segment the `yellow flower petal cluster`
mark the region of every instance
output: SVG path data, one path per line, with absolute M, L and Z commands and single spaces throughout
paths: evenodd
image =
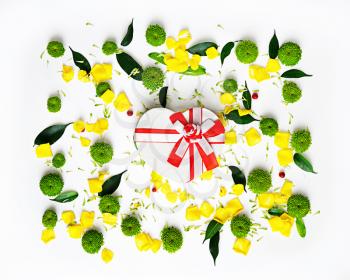
M 85 229 L 88 228 L 92 227 L 94 222 L 95 214 L 93 211 L 82 211 L 80 219 L 80 223 Z
M 229 201 L 228 201 L 225 207 L 220 207 L 216 209 L 216 214 L 215 212 L 214 220 L 218 222 L 223 224 L 227 221 L 232 219 L 235 216 L 241 212 L 244 208 L 239 199 L 237 198 L 235 198 Z
M 115 226 L 117 222 L 117 216 L 114 214 L 108 213 L 104 213 L 102 214 L 103 222 L 106 224 L 113 226 Z
M 104 118 L 100 118 L 94 123 L 85 123 L 84 121 L 80 120 L 77 121 L 73 123 L 73 129 L 78 133 L 87 132 L 91 132 L 102 135 L 109 127 L 108 119 Z M 90 145 L 90 139 L 84 137 L 80 139 L 82 146 L 86 147 Z
M 280 190 L 280 192 L 269 193 L 265 193 L 259 194 L 257 198 L 258 200 L 259 207 L 269 209 L 275 205 L 287 204 L 288 199 L 292 194 L 292 192 L 293 182 L 290 181 L 286 179 Z
M 97 83 L 98 83 L 113 79 L 112 78 L 112 65 L 110 64 L 95 64 L 92 68 L 90 73 L 92 77 L 94 82 Z
M 274 137 L 274 142 L 276 146 L 280 148 L 280 149 L 277 153 L 277 155 L 278 161 L 281 166 L 287 166 L 291 163 L 293 162 L 293 151 L 289 146 L 291 135 L 289 132 L 286 132 L 278 131 Z
M 292 227 L 294 223 L 294 218 L 290 216 L 286 213 L 284 213 L 280 216 L 275 216 L 268 220 L 271 228 L 273 232 L 279 232 L 283 235 L 287 237 L 289 237 L 291 232 Z
M 137 234 L 134 239 L 138 250 L 141 251 L 145 251 L 152 250 L 153 253 L 157 253 L 160 248 L 162 243 L 161 240 L 155 239 L 152 238 L 148 233 L 142 232 L 138 234 Z
M 108 173 L 104 172 L 99 172 L 99 173 L 98 177 L 94 178 L 89 178 L 88 181 L 89 189 L 91 194 L 95 194 L 101 192 L 102 190 L 102 186 L 104 182 L 104 176 Z
M 276 59 L 272 59 L 270 58 L 267 63 L 266 67 L 261 66 L 257 65 L 250 65 L 249 68 L 249 76 L 250 78 L 259 82 L 270 79 L 270 73 L 278 72 L 279 71 L 281 67 L 279 61 Z
M 186 212 L 186 220 L 191 221 L 195 221 L 200 220 L 201 217 L 208 218 L 212 215 L 214 211 L 214 208 L 209 202 L 205 201 L 204 200 L 199 208 L 197 205 L 191 205 L 187 207 Z

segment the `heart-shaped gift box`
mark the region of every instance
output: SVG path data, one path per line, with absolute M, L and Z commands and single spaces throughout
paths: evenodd
M 205 171 L 214 169 L 218 166 L 217 157 L 220 153 L 224 140 L 224 134 L 225 130 L 216 114 L 207 109 L 195 107 L 182 112 L 174 112 L 165 108 L 158 108 L 152 109 L 143 114 L 139 121 L 135 130 L 134 140 L 142 158 L 154 171 L 167 178 L 183 183 L 188 182 L 201 175 Z

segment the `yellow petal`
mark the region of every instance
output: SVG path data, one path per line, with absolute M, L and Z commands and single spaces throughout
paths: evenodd
M 249 146 L 253 146 L 261 142 L 261 136 L 259 132 L 254 128 L 250 128 L 249 130 L 245 132 L 245 136 L 247 143 Z
M 178 49 L 175 52 L 175 58 L 180 62 L 184 62 L 189 63 L 189 54 L 186 50 Z
M 289 132 L 284 132 L 280 131 L 276 133 L 274 137 L 274 144 L 280 148 L 287 148 L 289 147 L 290 137 L 291 136 Z
M 281 193 L 287 196 L 291 196 L 292 194 L 292 189 L 294 185 L 292 181 L 286 179 L 284 183 L 281 188 Z
M 274 196 L 275 204 L 280 204 L 278 205 L 285 204 L 286 204 L 288 200 L 289 196 L 285 195 L 281 193 L 274 193 Z
M 80 133 L 84 131 L 85 129 L 85 122 L 81 120 L 79 120 L 73 123 L 73 129 L 78 133 Z
M 43 158 L 52 157 L 53 154 L 52 153 L 51 147 L 49 143 L 45 143 L 47 144 L 42 144 L 38 146 L 37 146 L 36 150 L 36 154 L 37 158 Z
M 215 47 L 211 47 L 209 48 L 205 51 L 206 55 L 208 58 L 209 59 L 214 59 L 219 56 L 219 53 Z
M 235 131 L 229 131 L 225 133 L 225 144 L 230 144 L 228 145 L 235 144 L 237 143 L 237 138 L 236 133 Z
M 80 136 L 82 137 L 80 137 L 80 142 L 83 147 L 87 147 L 90 146 L 91 142 L 91 140 L 85 137 Z
M 135 239 L 135 243 L 139 251 L 146 251 L 150 249 L 153 243 L 151 237 L 146 233 L 143 232 L 136 235 L 134 241 Z
M 110 104 L 113 100 L 115 96 L 114 92 L 109 89 L 105 91 L 100 97 L 104 102 L 106 104 Z
M 145 196 L 148 198 L 150 198 L 150 187 L 149 187 L 145 189 Z
M 244 116 L 252 113 L 252 110 L 250 109 L 240 109 L 239 107 L 238 112 L 239 116 Z
M 210 180 L 212 178 L 213 174 L 213 170 L 208 170 L 210 171 L 206 171 L 202 173 L 200 177 L 202 181 L 203 180 Z
M 270 79 L 270 75 L 264 67 L 256 65 L 250 65 L 249 70 L 249 74 L 250 78 L 255 80 L 258 82 L 264 81 L 265 80 Z
M 225 207 L 226 210 L 228 211 L 230 219 L 235 216 L 239 214 L 244 208 L 239 199 L 237 197 L 233 199 L 229 201 L 228 201 Z
M 104 223 L 112 226 L 116 225 L 117 221 L 117 216 L 114 214 L 108 213 L 104 213 L 102 214 L 103 220 Z
M 67 231 L 70 237 L 76 239 L 77 239 L 81 238 L 84 232 L 84 227 L 82 225 L 78 224 L 72 224 L 67 227 Z
M 227 126 L 228 122 L 224 116 L 224 114 L 220 112 L 220 113 L 217 114 L 220 121 L 225 128 Z
M 176 40 L 172 37 L 167 37 L 165 43 L 168 49 L 173 49 L 176 45 Z
M 95 125 L 94 123 L 86 123 L 85 126 L 86 131 L 89 132 L 93 132 Z
M 248 240 L 244 238 L 237 238 L 234 244 L 233 249 L 235 252 L 240 253 L 246 255 L 247 255 L 248 252 L 250 248 L 251 242 Z
M 154 253 L 158 252 L 162 244 L 162 241 L 157 239 L 152 239 L 151 248 L 152 252 Z
M 231 111 L 235 110 L 235 107 L 230 105 L 229 106 L 225 106 L 225 107 L 223 112 L 225 116 L 226 115 L 230 113 Z
M 278 216 L 273 216 L 275 217 L 270 218 L 268 222 L 269 222 L 272 232 L 275 232 L 280 230 L 283 225 L 283 223 L 280 217 Z
M 274 205 L 275 201 L 275 197 L 273 193 L 263 193 L 258 195 L 258 202 L 260 207 L 269 209 L 270 208 Z
M 166 182 L 160 184 L 159 187 L 160 191 L 165 195 L 166 195 L 170 192 L 172 191 L 171 188 L 170 184 L 166 181 Z
M 95 214 L 93 211 L 89 212 L 90 211 L 82 211 L 80 219 L 80 223 L 84 228 L 88 228 L 93 226 Z
M 101 256 L 102 260 L 106 263 L 108 263 L 113 259 L 114 253 L 110 250 L 106 248 L 103 248 L 102 252 L 101 250 Z
M 291 149 L 282 149 L 277 152 L 278 161 L 281 166 L 287 166 L 291 163 L 293 162 L 293 150 Z
M 46 244 L 55 239 L 55 234 L 54 229 L 50 228 L 48 228 L 43 230 L 41 236 L 41 240 Z
M 267 63 L 266 67 L 266 71 L 271 72 L 278 72 L 281 68 L 280 62 L 276 59 L 272 59 L 270 58 Z
M 185 191 L 183 191 L 179 193 L 179 198 L 181 202 L 183 202 L 187 200 L 188 198 L 188 193 Z
M 198 205 L 191 205 L 187 207 L 186 212 L 186 216 L 185 216 L 187 221 L 195 221 L 200 220 L 201 216 L 201 212 L 197 206 Z
M 88 179 L 88 182 L 90 193 L 93 194 L 101 192 L 102 190 L 103 181 L 99 180 L 99 178 L 92 178 Z
M 222 186 L 221 185 L 219 193 L 220 197 L 224 197 L 227 193 L 227 191 L 226 187 Z
M 92 76 L 95 83 L 98 83 L 106 81 L 112 79 L 112 65 L 110 64 L 95 64 L 92 68 L 90 73 L 91 73 Z
M 78 73 L 78 80 L 83 82 L 86 83 L 86 82 L 90 82 L 90 77 L 86 71 L 84 70 L 79 70 Z
M 62 70 L 62 77 L 65 82 L 70 82 L 74 77 L 74 71 L 72 66 L 63 65 Z
M 222 207 L 218 208 L 217 207 L 216 212 L 214 218 L 214 220 L 222 224 L 223 224 L 228 220 L 231 218 L 231 211 L 229 209 Z
M 131 104 L 125 92 L 124 92 L 119 93 L 119 94 L 114 102 L 114 107 L 115 107 L 117 111 L 122 112 L 126 111 L 131 108 Z
M 214 208 L 209 202 L 206 201 L 202 202 L 202 203 L 200 207 L 200 211 L 201 215 L 205 217 L 205 218 L 209 218 L 213 213 L 214 212 Z
M 65 224 L 69 225 L 73 223 L 75 219 L 75 215 L 73 211 L 69 210 L 67 211 L 63 211 L 61 215 L 61 218 Z
M 102 130 L 104 131 L 107 130 L 109 126 L 108 119 L 105 118 L 101 118 L 96 121 L 96 125 Z
M 229 105 L 235 103 L 236 101 L 236 99 L 234 95 L 230 93 L 223 93 L 222 95 L 221 93 L 220 100 L 221 104 L 225 105 Z
M 242 194 L 244 192 L 244 188 L 243 184 L 235 184 L 232 186 L 232 190 L 234 194 L 238 196 Z
M 174 192 L 171 191 L 166 194 L 166 198 L 169 202 L 174 203 L 176 202 L 178 198 L 178 194 Z
M 280 231 L 281 234 L 287 237 L 289 237 L 291 232 L 292 227 L 294 222 L 294 218 L 290 216 L 286 213 L 284 213 L 280 216 L 282 223 L 282 225 L 279 231 Z

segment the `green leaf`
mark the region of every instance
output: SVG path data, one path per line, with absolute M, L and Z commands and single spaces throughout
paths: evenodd
M 164 55 L 165 54 L 156 52 L 152 52 L 148 54 L 149 57 L 154 60 L 160 63 L 165 65 L 164 60 Z
M 161 89 L 159 93 L 159 101 L 162 107 L 166 108 L 167 96 L 168 87 L 166 86 L 162 88 Z
M 197 54 L 201 56 L 206 56 L 206 50 L 211 47 L 219 48 L 217 47 L 219 46 L 215 43 L 211 42 L 203 42 L 196 44 L 186 50 L 192 54 Z
M 123 39 L 121 43 L 122 46 L 128 46 L 131 42 L 133 38 L 133 20 L 132 18 L 132 22 L 129 24 L 127 32 Z
M 269 209 L 268 212 L 271 215 L 276 216 L 280 216 L 284 213 L 286 212 L 284 210 L 277 207 L 273 207 Z
M 222 49 L 220 56 L 221 60 L 221 64 L 223 65 L 226 58 L 226 57 L 230 55 L 231 51 L 233 48 L 235 44 L 234 42 L 230 42 L 226 43 Z
M 61 203 L 65 203 L 70 202 L 74 200 L 78 197 L 78 192 L 74 191 L 65 191 L 67 192 L 63 192 L 53 199 L 50 200 L 53 201 Z
M 251 110 L 251 104 L 252 100 L 250 91 L 249 90 L 246 82 L 245 81 L 245 86 L 246 90 L 244 91 L 242 95 L 243 99 L 243 104 L 245 108 L 249 110 L 250 108 Z
M 84 70 L 85 71 L 89 74 L 91 70 L 91 67 L 89 61 L 80 53 L 75 51 L 70 47 L 69 47 L 71 51 L 73 56 L 73 60 L 75 64 L 80 70 Z
M 211 239 L 210 237 L 209 248 L 210 252 L 212 256 L 214 262 L 214 266 L 216 263 L 216 259 L 219 253 L 219 248 L 220 232 L 218 231 Z
M 220 223 L 214 220 L 213 220 L 208 224 L 205 235 L 205 240 L 204 238 L 203 243 L 207 240 L 212 238 L 217 232 L 219 232 L 223 225 L 223 224 Z
M 300 70 L 296 69 L 292 69 L 285 71 L 281 76 L 281 77 L 286 78 L 295 78 L 308 77 L 313 76 L 308 74 L 307 74 Z
M 271 59 L 275 59 L 278 55 L 279 46 L 279 42 L 277 36 L 276 37 L 276 33 L 274 30 L 274 34 L 270 41 L 269 46 L 269 56 Z
M 295 153 L 293 157 L 294 162 L 298 167 L 307 172 L 310 172 L 316 174 L 318 173 L 313 170 L 313 167 L 309 160 L 305 158 L 302 154 L 298 153 Z
M 239 116 L 238 110 L 236 109 L 225 115 L 227 119 L 232 120 L 236 123 L 239 124 L 248 124 L 254 121 L 258 121 L 250 115 Z
M 244 174 L 238 167 L 234 166 L 229 166 L 230 171 L 231 169 L 231 173 L 234 183 L 237 184 L 242 184 L 244 186 L 244 190 L 245 190 L 246 182 L 246 178 Z
M 128 54 L 124 52 L 117 54 L 116 55 L 117 60 L 121 68 L 133 79 L 141 81 L 142 77 L 143 68 Z M 137 73 L 134 72 L 137 71 Z
M 34 141 L 34 145 L 39 145 L 48 143 L 51 145 L 57 141 L 63 134 L 67 126 L 71 124 L 72 123 L 67 123 L 69 124 L 59 124 L 50 126 L 46 128 L 38 134 Z
M 296 226 L 299 234 L 303 239 L 306 235 L 306 227 L 304 222 L 302 218 L 296 218 Z
M 100 196 L 100 197 L 105 195 L 112 194 L 116 191 L 120 184 L 121 179 L 122 175 L 126 172 L 126 170 L 121 173 L 113 176 L 112 176 L 103 183 L 102 187 L 102 191 L 97 194 Z

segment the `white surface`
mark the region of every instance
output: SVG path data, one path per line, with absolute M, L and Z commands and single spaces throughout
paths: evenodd
M 348 89 L 349 45 L 347 13 L 350 7 L 346 1 L 211 1 L 7 1 L 2 0 L 0 6 L 0 21 L 1 39 L 0 50 L 2 158 L 1 201 L 1 260 L 0 279 L 98 279 L 107 278 L 134 279 L 222 279 L 226 278 L 239 279 L 329 279 L 344 280 L 350 278 L 350 269 L 348 265 L 349 235 L 348 200 L 349 195 L 348 172 Z M 162 22 L 169 34 L 175 34 L 183 27 L 189 28 L 195 41 L 213 39 L 222 45 L 229 40 L 252 38 L 258 42 L 261 53 L 265 53 L 274 28 L 281 42 L 291 39 L 300 43 L 303 49 L 303 58 L 298 67 L 315 75 L 300 81 L 304 94 L 300 102 L 287 108 L 295 116 L 292 128 L 307 125 L 311 130 L 314 141 L 308 155 L 312 160 L 319 175 L 305 174 L 294 168 L 287 171 L 288 178 L 295 182 L 299 191 L 303 191 L 310 196 L 314 212 L 321 209 L 321 215 L 307 217 L 308 236 L 303 240 L 297 237 L 295 229 L 290 239 L 268 232 L 260 243 L 254 242 L 248 256 L 244 257 L 232 252 L 233 238 L 227 226 L 222 236 L 217 266 L 213 267 L 207 246 L 201 244 L 202 236 L 197 232 L 186 233 L 183 250 L 173 256 L 161 251 L 158 255 L 138 253 L 132 239 L 127 239 L 115 230 L 106 234 L 106 246 L 115 251 L 115 260 L 107 266 L 97 256 L 90 256 L 82 252 L 79 242 L 68 238 L 61 223 L 57 228 L 57 240 L 46 246 L 40 241 L 41 215 L 50 204 L 38 189 L 38 181 L 46 169 L 45 165 L 34 157 L 32 142 L 38 132 L 49 124 L 88 116 L 92 105 L 88 98 L 94 95 L 92 86 L 75 82 L 67 87 L 59 76 L 60 62 L 51 61 L 48 66 L 38 57 L 50 39 L 58 38 L 83 53 L 100 53 L 91 44 L 101 45 L 106 38 L 115 38 L 120 41 L 131 18 L 135 18 L 135 38 L 128 49 L 144 65 L 152 63 L 146 55 L 152 48 L 145 45 L 143 33 L 150 22 Z M 279 90 L 266 82 L 258 86 L 251 82 L 251 88 L 260 88 L 260 96 L 255 108 L 258 114 L 274 113 L 283 129 L 288 129 L 288 115 L 281 103 Z M 206 95 L 202 102 L 211 109 L 218 108 L 218 103 L 210 88 L 217 79 L 197 85 L 191 80 L 179 81 L 174 77 L 172 82 L 181 93 L 191 95 L 190 87 L 200 87 Z M 116 78 L 113 84 L 115 91 L 126 90 L 135 106 L 142 107 L 137 100 L 141 98 L 148 105 L 154 100 L 132 88 L 126 80 Z M 67 93 L 61 114 L 49 115 L 45 107 L 46 98 L 60 89 Z M 269 166 L 264 157 L 264 144 L 256 150 L 247 150 L 256 157 L 247 163 L 246 172 L 256 165 Z M 86 175 L 76 173 L 65 176 L 67 187 L 82 190 L 86 183 Z M 223 69 L 224 75 L 235 66 L 240 84 L 246 77 L 246 68 L 231 59 Z M 128 146 L 127 132 L 106 135 L 119 145 Z M 154 236 L 165 221 L 176 222 L 172 216 L 160 215 L 161 223 L 148 229 Z M 71 141 L 71 130 L 62 141 L 55 146 L 55 150 L 66 148 Z M 172 98 L 169 104 L 172 110 L 181 109 L 184 105 Z M 86 152 L 73 148 L 75 159 L 87 158 Z M 217 62 L 203 62 L 211 69 L 219 68 Z M 68 51 L 63 60 L 70 63 Z M 87 21 L 94 23 L 92 27 L 84 26 Z M 99 56 L 101 61 L 116 61 Z M 216 25 L 222 24 L 224 31 Z M 282 182 L 276 179 L 276 186 Z M 259 62 L 264 63 L 263 56 Z

